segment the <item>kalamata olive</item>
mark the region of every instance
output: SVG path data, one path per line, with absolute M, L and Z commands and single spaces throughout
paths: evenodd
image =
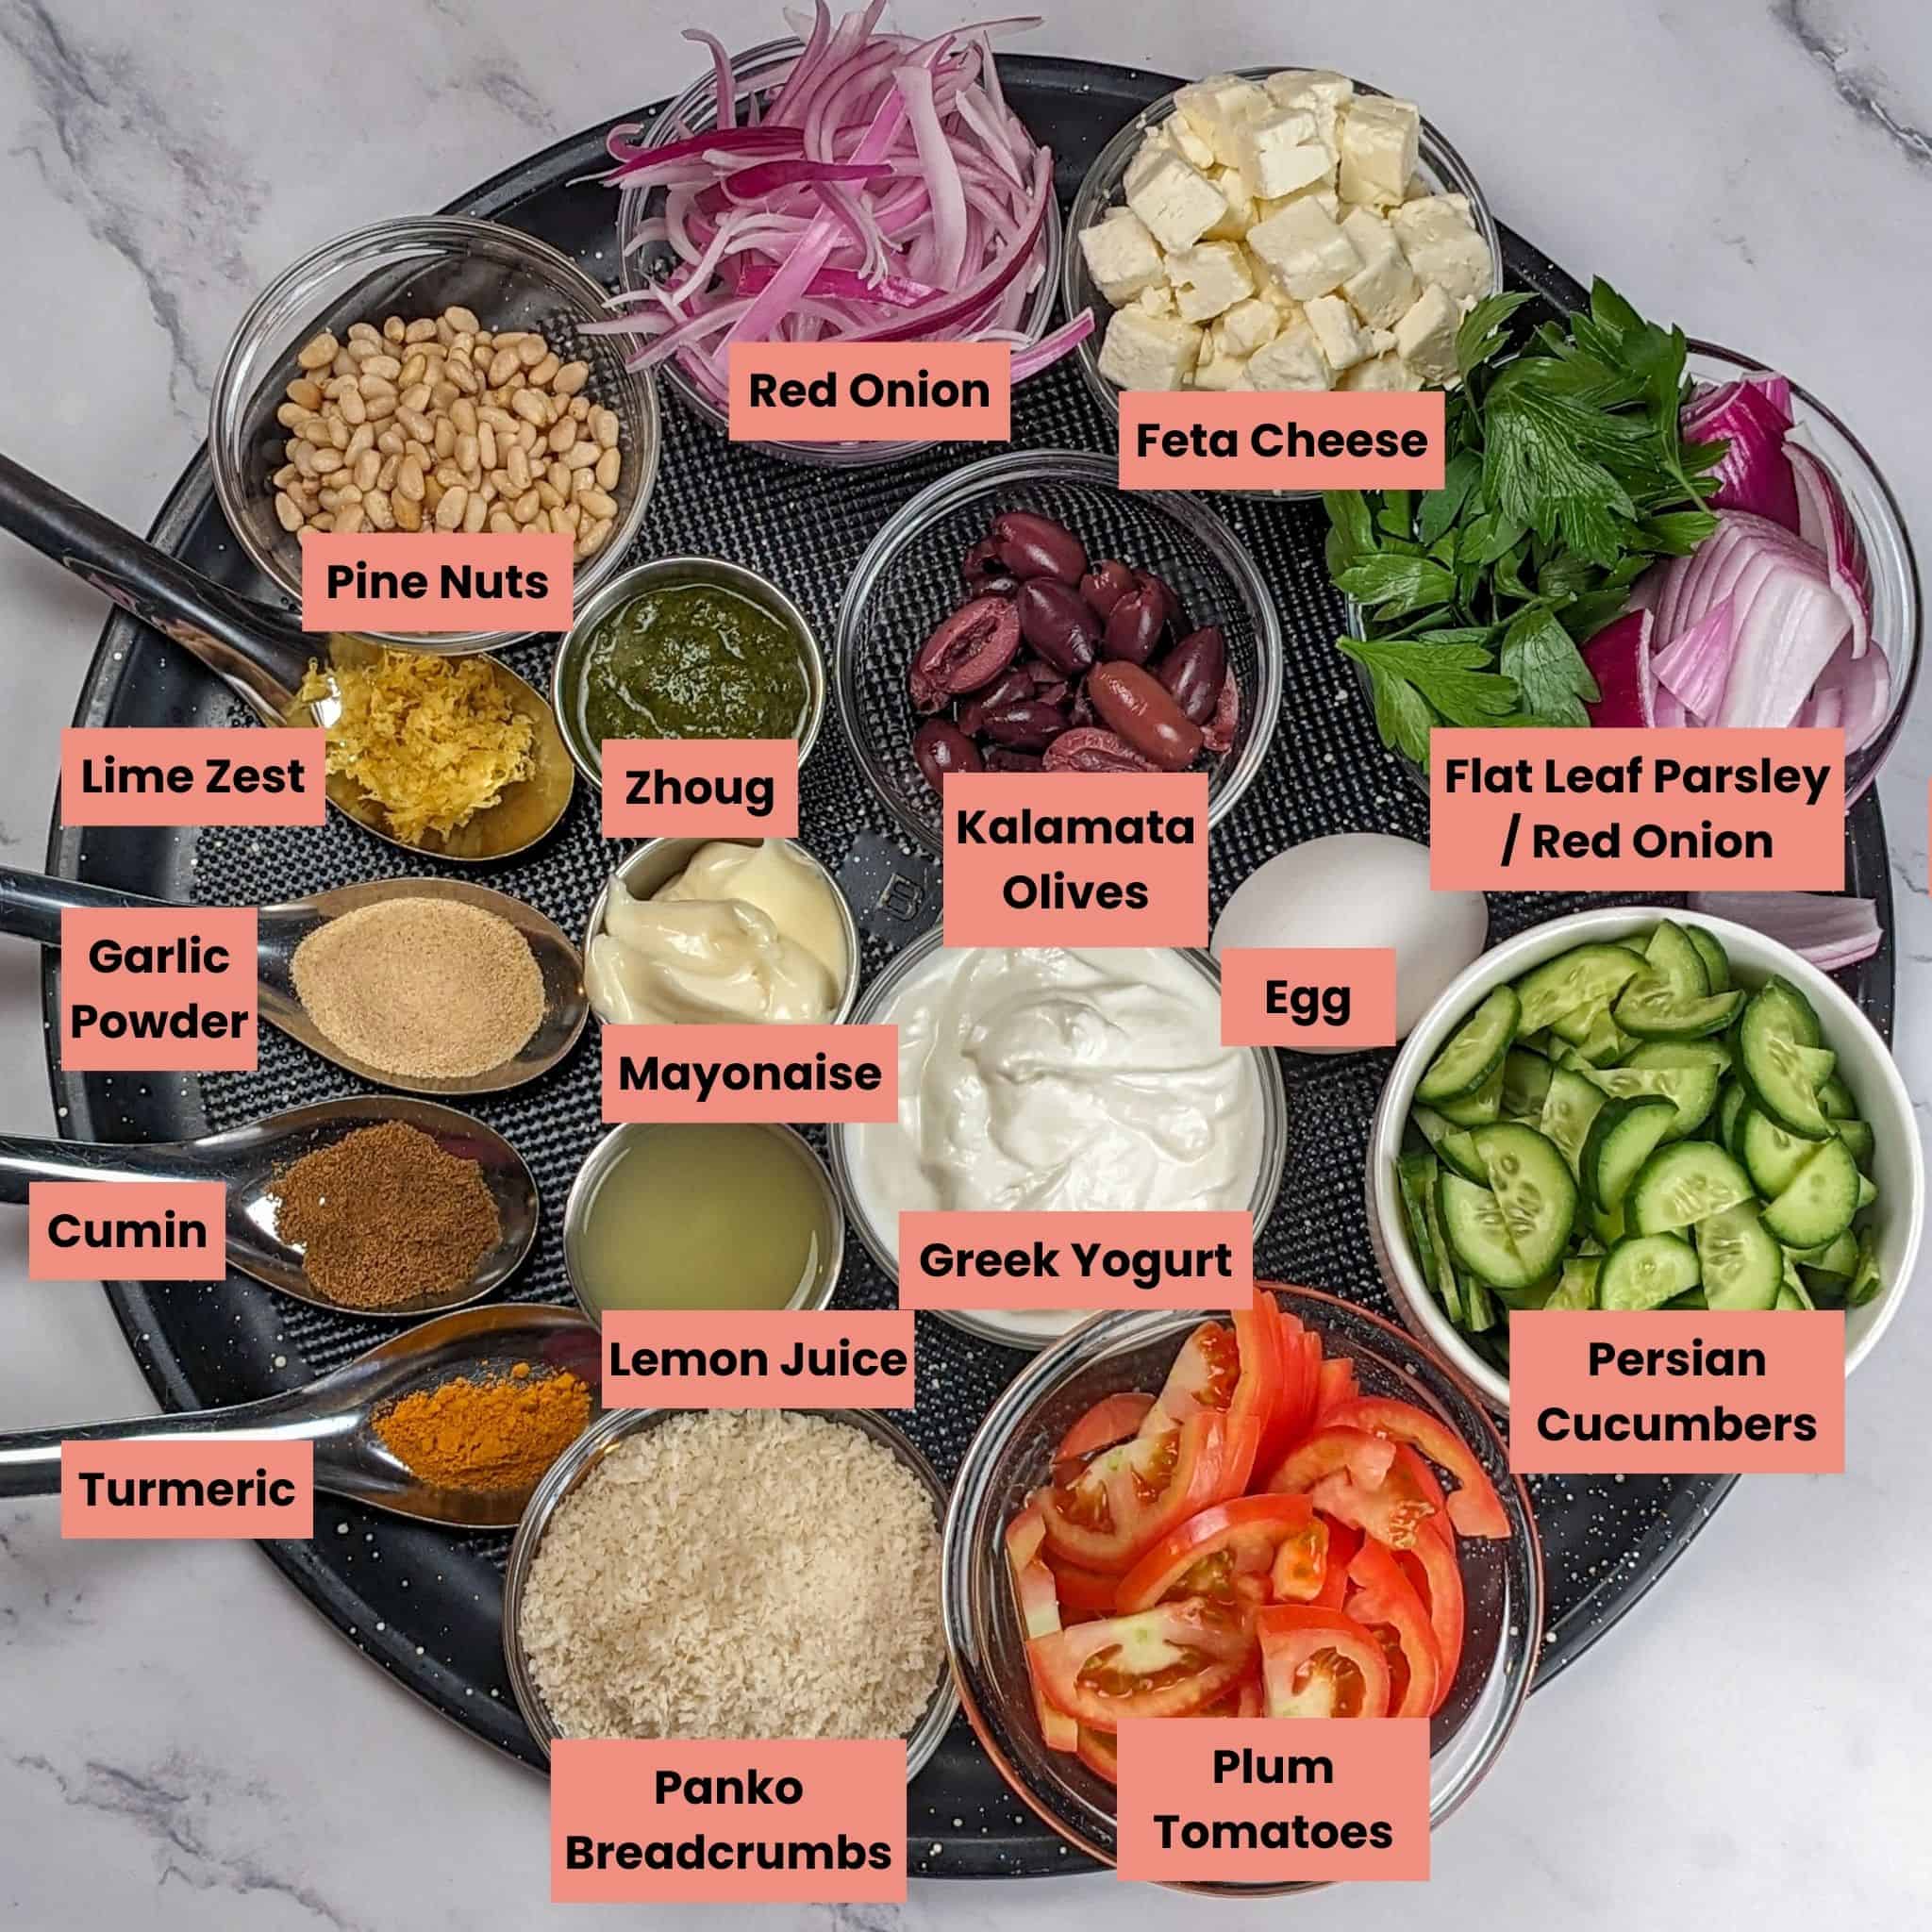
M 985 754 L 986 769 L 996 772 L 1031 772 L 1042 769 L 1043 759 L 1041 755 L 996 745 L 988 748 Z
M 1170 694 L 1147 671 L 1132 663 L 1109 662 L 1095 668 L 1088 681 L 1087 691 L 1101 720 L 1139 753 L 1164 770 L 1180 770 L 1191 763 L 1204 742 L 1201 730 L 1182 714 Z
M 1022 750 L 1041 751 L 1069 727 L 1067 716 L 1058 708 L 1035 699 L 1011 706 L 987 716 L 984 733 L 993 743 Z
M 1240 691 L 1233 675 L 1230 671 L 1224 677 L 1217 704 L 1210 718 L 1202 727 L 1204 742 L 1210 751 L 1220 755 L 1231 750 L 1240 720 Z
M 1103 621 L 1124 596 L 1138 587 L 1134 572 L 1125 563 L 1107 558 L 1081 577 L 1079 588 L 1082 597 Z
M 1087 569 L 1087 553 L 1079 539 L 1057 521 L 1029 512 L 1005 511 L 995 518 L 991 530 L 1000 558 L 1012 575 L 1024 581 L 1043 576 L 1056 578 L 1069 586 L 1076 585 Z
M 1207 625 L 1187 635 L 1162 658 L 1155 673 L 1189 722 L 1204 726 L 1216 709 L 1226 670 L 1224 635 L 1217 625 Z
M 1192 628 L 1178 594 L 1167 580 L 1152 573 L 1138 569 L 1134 575 L 1141 586 L 1158 592 L 1165 607 L 1166 620 L 1176 637 L 1185 635 Z
M 1084 678 L 1074 692 L 1069 715 L 1074 727 L 1090 727 L 1095 724 L 1095 715 Z
M 983 732 L 985 718 L 991 710 L 1033 698 L 1037 688 L 1035 679 L 1017 663 L 1009 666 L 989 685 L 974 692 L 961 706 L 957 715 L 957 724 L 969 737 L 977 737 Z
M 1013 601 L 1023 638 L 1040 656 L 1064 675 L 1074 675 L 1093 662 L 1099 629 L 1091 611 L 1074 591 L 1053 577 L 1033 577 L 1022 583 Z
M 972 599 L 936 627 L 912 658 L 909 681 L 914 708 L 923 713 L 938 711 L 952 698 L 978 690 L 991 681 L 1012 661 L 1020 642 L 1019 621 L 1011 601 L 990 595 Z
M 1064 675 L 1060 670 L 1041 658 L 1029 656 L 1023 660 L 1024 669 L 1034 685 L 1039 688 L 1064 682 Z
M 968 588 L 975 592 L 983 591 L 989 576 L 1008 575 L 999 560 L 998 545 L 991 537 L 974 544 L 967 550 L 961 561 L 961 575 Z
M 1051 771 L 1064 770 L 1088 773 L 1145 772 L 1157 769 L 1112 731 L 1091 726 L 1072 728 L 1058 736 L 1048 748 L 1042 760 L 1044 769 Z
M 1153 655 L 1166 627 L 1166 612 L 1158 590 L 1138 588 L 1120 598 L 1107 620 L 1101 649 L 1106 658 L 1138 664 L 1143 663 Z
M 912 750 L 922 774 L 936 794 L 941 792 L 941 778 L 949 772 L 975 772 L 985 769 L 979 749 L 955 724 L 938 717 L 928 719 L 914 735 Z
M 1062 709 L 1066 708 L 1072 689 L 1070 682 L 1062 680 L 1053 684 L 1039 686 L 1034 693 L 1040 701 Z

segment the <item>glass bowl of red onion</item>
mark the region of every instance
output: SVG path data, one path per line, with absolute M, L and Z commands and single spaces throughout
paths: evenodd
M 722 434 L 727 432 L 725 356 L 729 341 L 1006 341 L 1013 346 L 1015 386 L 1074 343 L 1076 331 L 1046 332 L 1058 291 L 1062 233 L 1049 151 L 1037 145 L 1002 96 L 989 41 L 969 27 L 924 41 L 886 32 L 858 33 L 856 14 L 835 28 L 824 12 L 810 41 L 778 39 L 731 58 L 707 35 L 714 65 L 645 127 L 612 129 L 625 322 L 650 340 L 636 366 L 657 366 L 680 401 Z M 749 445 L 789 461 L 834 468 L 881 465 L 928 443 L 758 441 Z M 730 125 L 719 127 L 718 102 L 729 92 Z

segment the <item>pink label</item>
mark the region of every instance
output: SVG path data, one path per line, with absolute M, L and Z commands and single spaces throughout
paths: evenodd
M 1843 1311 L 1518 1311 L 1510 1318 L 1509 1467 L 1520 1474 L 1840 1474 L 1845 1466 Z
M 914 1320 L 909 1310 L 610 1310 L 602 1317 L 604 1357 L 602 1399 L 606 1407 L 912 1407 L 914 1401 Z
M 175 1439 L 167 1441 L 94 1442 L 71 1441 L 61 1442 L 60 1524 L 64 1540 L 138 1540 L 310 1539 L 313 1527 L 313 1443 L 308 1441 L 220 1442 Z
M 1224 1045 L 1315 1049 L 1351 1049 L 1394 1045 L 1396 1039 L 1396 957 L 1393 948 L 1228 948 L 1222 953 L 1222 1038 Z
M 253 908 L 155 908 L 119 910 L 65 909 L 61 916 L 61 1058 L 70 1071 L 252 1072 L 258 1062 L 257 913 Z
M 1439 729 L 1431 739 L 1431 882 L 1434 889 L 1533 891 L 1843 890 L 1844 881 L 1844 735 L 1841 729 Z
M 605 1124 L 709 1121 L 806 1124 L 846 1122 L 890 1123 L 897 1118 L 898 1071 L 896 1025 L 730 1024 L 726 1025 L 606 1025 L 602 1032 L 602 1108 Z
M 36 1281 L 122 1279 L 213 1283 L 225 1278 L 225 1185 L 218 1181 L 30 1181 L 28 1191 L 28 1276 Z
M 727 349 L 729 439 L 867 442 L 920 439 L 978 441 L 1009 440 L 1011 349 L 1005 343 L 955 341 L 834 343 L 736 342 Z
M 321 728 L 242 731 L 221 727 L 66 727 L 61 734 L 59 819 L 68 826 L 321 825 L 325 817 L 325 741 Z
M 1125 391 L 1120 395 L 1119 470 L 1122 489 L 1257 490 L 1441 489 L 1445 475 L 1444 399 L 1442 391 Z
M 906 1211 L 899 1216 L 899 1305 L 912 1308 L 1233 1308 L 1252 1304 L 1254 1281 L 1252 1214 L 1240 1211 L 972 1212 Z
M 559 1740 L 551 1748 L 551 1896 L 555 1903 L 901 1903 L 907 1898 L 907 1747 L 896 1740 Z
M 302 545 L 302 624 L 307 631 L 373 630 L 393 635 L 430 635 L 477 631 L 565 632 L 573 623 L 573 538 L 565 532 L 367 532 L 310 534 Z
M 1128 1880 L 1273 1883 L 1349 1880 L 1425 1880 L 1429 1875 L 1429 1724 L 1426 1719 L 1144 1719 L 1124 1720 L 1118 1730 L 1118 1876 Z
M 720 839 L 747 836 L 798 836 L 798 741 L 786 740 L 605 740 L 601 746 L 602 832 L 607 840 L 675 836 Z
M 943 915 L 945 946 L 1205 946 L 1208 941 L 1208 780 L 1205 774 L 949 774 L 943 788 Z

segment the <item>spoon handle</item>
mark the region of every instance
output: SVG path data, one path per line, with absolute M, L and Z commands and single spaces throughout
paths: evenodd
M 0 932 L 58 947 L 61 941 L 61 914 L 65 909 L 98 910 L 150 909 L 165 903 L 143 895 L 10 867 L 0 867 Z
M 266 722 L 280 724 L 282 708 L 303 674 L 311 647 L 298 624 L 285 614 L 247 599 L 174 558 L 7 457 L 0 455 L 0 525 L 193 654 L 240 693 Z
M 354 1432 L 354 1419 L 339 1416 L 288 1415 L 289 1397 L 277 1396 L 237 1407 L 0 1435 L 0 1498 L 58 1493 L 60 1487 L 61 1442 L 192 1440 L 233 1442 L 314 1441 L 319 1442 Z
M 37 1181 L 99 1180 L 104 1181 L 211 1177 L 175 1146 L 164 1144 L 138 1145 L 77 1142 L 0 1135 L 0 1203 L 25 1205 L 28 1184 Z

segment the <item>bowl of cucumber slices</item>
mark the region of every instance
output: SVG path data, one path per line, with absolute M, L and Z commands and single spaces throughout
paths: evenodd
M 1372 1132 L 1366 1187 L 1371 1235 L 1383 1276 L 1406 1325 L 1442 1354 L 1497 1409 L 1508 1407 L 1508 1319 L 1514 1309 L 1844 1309 L 1848 1374 L 1874 1349 L 1910 1281 L 1923 1229 L 1925 1174 L 1909 1097 L 1885 1042 L 1836 982 L 1781 943 L 1732 922 L 1641 906 L 1591 910 L 1530 929 L 1487 953 L 1453 983 L 1410 1035 L 1383 1092 Z

